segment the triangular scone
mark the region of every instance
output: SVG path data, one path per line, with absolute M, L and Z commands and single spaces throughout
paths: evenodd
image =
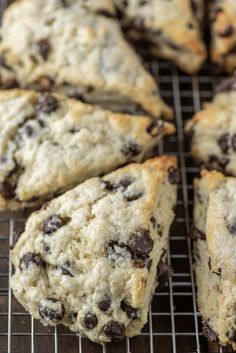
M 221 0 L 219 1 L 209 1 L 209 11 L 208 15 L 210 26 L 211 37 L 210 48 L 210 54 L 212 62 L 217 64 L 221 67 L 227 72 L 231 72 L 236 69 L 236 0 Z
M 224 173 L 236 176 L 236 103 L 236 77 L 233 77 L 223 82 L 219 87 L 217 92 L 212 102 L 204 104 L 204 109 L 196 114 L 186 125 L 185 130 L 190 137 L 191 141 L 191 155 L 199 161 L 203 162 L 209 169 L 217 169 L 224 172 Z
M 215 340 L 224 345 L 230 344 L 236 349 L 236 252 L 236 215 L 235 211 L 236 207 L 236 179 L 232 177 L 226 177 L 222 174 L 215 171 L 210 172 L 202 171 L 202 179 L 195 179 L 194 225 L 192 231 L 193 244 L 194 250 L 196 279 L 198 292 L 197 296 L 200 313 L 204 321 L 203 331 L 209 340 Z
M 96 1 L 77 0 L 69 0 L 66 7 L 63 0 L 20 0 L 11 5 L 4 13 L 1 31 L 2 41 L 0 47 L 0 79 L 3 87 L 12 87 L 17 81 L 22 88 L 32 88 L 38 90 L 52 90 L 61 92 L 71 96 L 79 97 L 85 101 L 99 104 L 119 112 L 147 113 L 155 117 L 163 116 L 167 118 L 172 116 L 171 109 L 166 106 L 160 96 L 156 82 L 146 70 L 135 52 L 124 38 L 118 22 L 113 16 L 114 7 L 112 0 L 100 1 L 95 5 Z
M 39 93 L 32 91 L 14 90 L 0 91 L 0 209 L 8 208 L 13 209 L 32 206 L 34 203 L 38 203 L 74 186 L 88 178 L 106 173 L 132 161 L 140 161 L 148 154 L 164 135 L 172 134 L 176 130 L 172 124 L 159 120 L 153 120 L 149 117 L 128 115 L 110 112 L 97 106 L 88 105 L 59 94 Z
M 97 342 L 116 341 L 139 334 L 147 319 L 148 309 L 158 278 L 157 266 L 165 255 L 168 244 L 169 227 L 174 217 L 173 208 L 176 202 L 178 176 L 175 157 L 165 156 L 149 160 L 143 164 L 132 164 L 116 171 L 102 178 L 93 178 L 48 203 L 28 219 L 24 233 L 19 238 L 12 253 L 12 258 L 16 271 L 11 280 L 11 285 L 15 296 L 28 312 L 47 325 L 63 324 L 72 330 L 84 334 L 90 339 Z
M 144 1 L 134 0 L 124 1 L 116 0 L 117 7 L 120 11 L 125 30 L 130 37 L 139 40 L 145 40 L 150 43 L 152 53 L 156 56 L 171 60 L 177 64 L 182 70 L 191 73 L 196 72 L 206 58 L 206 51 L 204 43 L 201 37 L 201 26 L 199 19 L 202 15 L 204 6 L 202 0 L 193 1 L 191 7 L 191 1 L 187 0 L 176 0 L 170 1 L 156 0 Z

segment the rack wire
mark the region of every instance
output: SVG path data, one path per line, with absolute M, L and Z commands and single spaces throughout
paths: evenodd
M 199 169 L 193 163 L 184 139 L 183 129 L 184 121 L 189 118 L 200 109 L 202 102 L 211 99 L 216 80 L 207 65 L 202 70 L 198 76 L 191 77 L 179 71 L 168 62 L 152 60 L 145 55 L 145 62 L 160 85 L 163 98 L 174 108 L 176 120 L 177 133 L 164 142 L 159 148 L 159 153 L 172 154 L 178 157 L 181 173 L 181 184 L 178 189 L 178 201 L 176 211 L 176 218 L 171 229 L 169 242 L 168 263 L 174 268 L 174 273 L 167 286 L 159 287 L 155 292 L 150 310 L 148 323 L 144 328 L 141 335 L 119 344 L 108 344 L 101 346 L 90 342 L 86 339 L 77 336 L 62 326 L 54 327 L 45 327 L 31 317 L 17 302 L 13 296 L 8 283 L 12 273 L 11 256 L 9 248 L 13 241 L 17 230 L 21 229 L 30 212 L 6 213 L 0 215 L 0 353 L 62 353 L 181 353 L 194 352 L 201 353 L 206 352 L 217 353 L 230 352 L 230 348 L 223 348 L 216 344 L 208 344 L 206 338 L 202 335 L 201 319 L 197 309 L 191 250 L 191 244 L 188 235 L 192 212 L 193 194 L 192 182 L 194 177 L 198 175 Z M 6 5 L 7 1 L 0 0 L 0 12 Z

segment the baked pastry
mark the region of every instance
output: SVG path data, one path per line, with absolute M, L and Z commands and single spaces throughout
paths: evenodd
M 216 1 L 209 1 L 209 18 L 211 38 L 210 51 L 210 55 L 212 62 L 217 64 L 221 67 L 228 72 L 232 72 L 236 67 L 236 2 L 233 0 L 220 0 Z
M 191 153 L 195 159 L 204 163 L 208 168 L 223 171 L 224 173 L 236 176 L 236 125 L 235 112 L 236 90 L 236 76 L 225 81 L 218 86 L 217 92 L 212 102 L 204 104 L 203 110 L 197 113 L 192 119 L 187 122 L 185 129 L 191 140 Z
M 0 48 L 0 80 L 3 87 L 13 87 L 18 83 L 21 87 L 39 90 L 52 90 L 61 92 L 70 96 L 78 97 L 87 102 L 97 103 L 115 111 L 137 113 L 144 112 L 156 117 L 164 116 L 168 119 L 172 114 L 171 109 L 166 106 L 160 96 L 156 82 L 145 69 L 137 55 L 124 38 L 118 22 L 115 17 L 115 10 L 112 0 L 89 1 L 85 0 L 20 0 L 8 7 L 4 14 L 1 31 L 2 41 Z
M 162 136 L 173 133 L 175 129 L 172 124 L 159 120 L 155 121 L 148 117 L 138 117 L 110 112 L 99 107 L 85 104 L 74 99 L 69 99 L 60 94 L 38 93 L 34 91 L 14 90 L 0 91 L 0 210 L 7 208 L 14 209 L 26 207 L 39 203 L 75 186 L 86 179 L 106 173 L 132 161 L 140 161 L 151 152 Z
M 195 1 L 183 0 L 174 0 L 170 1 L 156 0 L 143 1 L 135 0 L 124 1 L 116 0 L 116 5 L 120 12 L 124 28 L 130 37 L 136 40 L 144 40 L 149 42 L 152 54 L 158 57 L 171 60 L 179 66 L 182 70 L 191 74 L 197 71 L 206 58 L 206 49 L 202 39 L 201 28 L 201 21 L 203 14 L 203 9 L 204 5 L 202 0 Z
M 204 327 L 203 331 L 211 341 L 218 340 L 220 344 L 225 345 L 230 344 L 236 349 L 236 254 L 236 220 L 235 216 L 236 198 L 236 179 L 232 177 L 226 177 L 222 174 L 216 171 L 209 172 L 203 171 L 200 179 L 195 179 L 194 221 L 194 225 L 192 231 L 194 258 L 195 258 L 195 269 L 197 288 L 197 297 L 200 313 L 204 321 Z
M 20 236 L 12 252 L 12 259 L 16 270 L 11 279 L 11 286 L 18 301 L 37 319 L 46 325 L 55 325 L 60 323 L 68 327 L 73 331 L 82 333 L 94 342 L 118 341 L 139 334 L 147 319 L 148 309 L 158 278 L 157 265 L 162 262 L 167 249 L 169 228 L 174 217 L 173 208 L 176 202 L 178 174 L 176 167 L 176 158 L 169 156 L 149 160 L 143 164 L 132 164 L 103 177 L 91 179 L 44 205 L 42 209 L 31 215 L 26 224 L 25 231 Z

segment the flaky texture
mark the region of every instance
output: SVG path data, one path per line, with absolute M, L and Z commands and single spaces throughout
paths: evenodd
M 151 152 L 162 136 L 173 133 L 175 129 L 173 125 L 160 120 L 154 121 L 145 116 L 139 117 L 110 112 L 99 107 L 85 104 L 74 99 L 69 99 L 60 94 L 38 93 L 33 91 L 15 90 L 0 91 L 0 210 L 7 208 L 14 209 L 28 207 L 41 202 L 68 189 L 93 176 L 97 176 L 106 173 L 132 161 L 140 161 Z
M 162 101 L 155 81 L 145 69 L 137 55 L 125 40 L 121 31 L 118 21 L 113 17 L 115 10 L 111 0 L 97 2 L 82 0 L 78 1 L 42 0 L 19 0 L 10 6 L 4 13 L 1 31 L 2 41 L 0 48 L 0 79 L 3 87 L 12 87 L 17 83 L 24 88 L 42 89 L 59 91 L 68 95 L 79 97 L 88 102 L 97 103 L 121 112 L 145 112 L 155 117 L 165 116 L 170 117 L 173 113 Z
M 211 37 L 210 54 L 212 62 L 217 64 L 221 67 L 228 72 L 232 72 L 236 67 L 236 4 L 235 0 L 219 0 L 217 1 L 209 1 L 209 21 Z
M 144 1 L 134 0 L 124 1 L 116 0 L 116 4 L 121 13 L 124 27 L 130 37 L 137 40 L 144 40 L 148 41 L 151 47 L 151 52 L 156 56 L 171 60 L 179 66 L 183 70 L 191 74 L 197 71 L 206 58 L 206 51 L 204 43 L 202 39 L 201 30 L 201 22 L 203 15 L 203 10 L 204 6 L 202 1 L 176 0 L 169 1 L 157 0 Z
M 220 87 L 223 91 L 216 94 L 212 102 L 205 104 L 203 110 L 199 112 L 186 124 L 185 131 L 187 135 L 189 135 L 191 142 L 191 155 L 197 160 L 204 163 L 209 169 L 217 169 L 224 172 L 224 173 L 236 176 L 236 121 L 235 117 L 236 111 L 235 103 L 236 99 L 236 92 L 233 87 L 236 81 L 236 77 L 234 77 L 225 82 Z
M 146 322 L 149 305 L 155 288 L 157 277 L 157 266 L 165 254 L 167 248 L 169 228 L 174 217 L 173 208 L 176 202 L 177 184 L 176 158 L 165 156 L 149 160 L 143 164 L 132 164 L 116 171 L 102 178 L 93 178 L 48 203 L 39 211 L 29 217 L 25 230 L 18 240 L 12 252 L 12 259 L 16 270 L 11 279 L 11 286 L 16 297 L 25 309 L 44 324 L 54 325 L 62 323 L 73 331 L 83 333 L 90 339 L 97 342 L 118 341 L 138 334 Z
M 202 171 L 202 179 L 195 179 L 195 186 L 194 219 L 194 245 L 195 269 L 198 293 L 197 296 L 199 309 L 207 327 L 208 338 L 218 340 L 222 345 L 230 344 L 236 349 L 236 252 L 236 220 L 235 216 L 236 198 L 236 182 L 235 178 L 227 177 L 220 173 L 215 171 L 210 172 Z

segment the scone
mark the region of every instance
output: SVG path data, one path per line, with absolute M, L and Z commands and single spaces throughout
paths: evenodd
M 12 258 L 15 268 L 15 272 L 11 279 L 11 286 L 18 301 L 36 318 L 46 325 L 63 324 L 75 332 L 80 332 L 94 342 L 118 341 L 139 334 L 147 319 L 148 309 L 158 278 L 157 265 L 161 264 L 167 250 L 169 227 L 174 217 L 173 208 L 176 202 L 178 174 L 176 167 L 176 158 L 169 156 L 149 160 L 143 164 L 132 164 L 103 177 L 91 179 L 46 204 L 38 211 L 31 215 L 26 224 L 25 231 L 20 236 L 12 252 Z
M 204 104 L 203 110 L 199 112 L 190 120 L 186 123 L 185 131 L 191 141 L 191 152 L 194 158 L 199 161 L 204 163 L 209 169 L 217 169 L 227 174 L 236 176 L 236 121 L 235 117 L 236 111 L 236 76 L 223 82 L 218 88 L 218 90 L 212 102 Z
M 236 200 L 236 179 L 232 177 L 226 177 L 222 174 L 216 171 L 208 172 L 203 170 L 201 179 L 195 179 L 194 223 L 192 232 L 195 266 L 196 281 L 198 290 L 197 297 L 200 313 L 204 321 L 204 325 L 203 332 L 207 335 L 210 340 L 218 340 L 220 344 L 224 345 L 231 344 L 236 350 L 236 220 L 235 216 Z
M 136 40 L 144 40 L 150 43 L 151 51 L 155 56 L 171 60 L 177 64 L 182 70 L 192 74 L 196 72 L 206 58 L 206 49 L 202 39 L 201 26 L 201 20 L 203 16 L 203 11 L 204 5 L 202 0 L 193 1 L 187 0 L 174 0 L 170 1 L 156 0 L 144 1 L 134 0 L 124 1 L 116 0 L 116 5 L 120 12 L 124 28 L 130 37 Z
M 149 117 L 128 115 L 107 111 L 98 106 L 87 105 L 74 99 L 69 99 L 65 96 L 53 93 L 38 93 L 34 91 L 14 90 L 0 91 L 0 210 L 7 208 L 14 209 L 28 207 L 50 198 L 64 191 L 93 176 L 97 176 L 111 171 L 132 161 L 140 161 L 151 152 L 162 136 L 173 133 L 175 129 L 172 124 L 160 120 L 153 120 Z
M 209 1 L 209 23 L 211 36 L 210 53 L 211 58 L 212 62 L 217 64 L 221 67 L 228 72 L 232 72 L 236 67 L 236 0 L 219 0 L 217 1 Z
M 136 53 L 124 38 L 118 22 L 115 18 L 115 8 L 112 0 L 89 1 L 85 0 L 19 0 L 12 4 L 4 13 L 1 31 L 2 41 L 0 45 L 0 80 L 3 87 L 12 87 L 17 83 L 23 88 L 29 88 L 39 90 L 52 90 L 61 92 L 70 96 L 78 97 L 87 102 L 98 103 L 113 110 L 121 112 L 143 113 L 144 112 L 156 117 L 164 116 L 168 118 L 173 114 L 161 99 L 156 82 L 145 69 Z

